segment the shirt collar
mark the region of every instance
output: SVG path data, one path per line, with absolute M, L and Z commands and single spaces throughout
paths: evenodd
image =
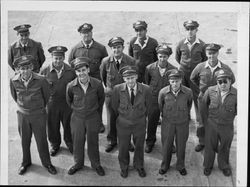
M 134 89 L 134 93 L 137 93 L 137 84 L 136 84 L 133 89 Z M 131 91 L 131 87 L 130 89 L 127 85 L 127 89 L 129 90 L 130 93 Z
M 89 44 L 86 44 L 82 41 L 82 43 L 85 47 L 86 49 L 87 47 L 87 45 L 89 45 L 89 49 L 91 47 L 93 43 L 93 38 Z
M 205 68 L 210 67 L 208 68 L 215 69 L 218 67 L 221 68 L 222 66 L 221 67 L 221 63 L 218 59 L 218 62 L 216 66 L 212 67 L 210 65 L 208 61 L 208 59 L 205 64 Z
M 166 87 L 166 93 L 172 92 L 171 87 L 170 85 Z M 178 90 L 178 94 L 180 91 L 184 93 L 186 92 L 181 84 L 179 91 Z
M 230 91 L 227 93 L 230 94 L 237 95 L 237 89 L 235 88 L 231 85 Z M 220 92 L 219 87 L 217 84 L 215 90 L 218 94 Z
M 123 58 L 123 54 L 119 60 L 117 60 L 114 56 L 113 59 L 116 63 L 118 61 L 120 65 L 121 63 Z
M 147 35 L 145 41 L 144 39 L 145 42 L 143 46 L 142 46 L 141 45 L 139 41 L 139 40 L 138 36 L 134 44 L 137 44 L 141 46 L 141 47 L 143 47 L 146 46 L 149 38 Z
M 200 43 L 199 39 L 196 37 L 196 39 L 192 45 L 194 45 L 196 43 Z M 185 44 L 190 43 L 187 38 L 186 38 L 184 42 Z
M 58 71 L 53 65 L 51 62 L 50 67 L 50 71 L 51 73 L 54 69 L 56 72 L 62 72 L 63 71 L 65 67 L 64 66 L 64 62 L 62 68 Z

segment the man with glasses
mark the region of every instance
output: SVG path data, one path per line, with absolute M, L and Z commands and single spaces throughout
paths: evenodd
M 130 42 L 128 51 L 129 55 L 136 59 L 136 63 L 138 70 L 138 82 L 142 82 L 145 83 L 145 72 L 146 66 L 156 61 L 157 61 L 157 55 L 156 48 L 158 44 L 157 40 L 151 37 L 147 36 L 147 23 L 144 21 L 138 21 L 133 24 L 133 28 L 134 28 L 136 33 L 136 37 L 133 37 Z
M 201 118 L 206 130 L 205 131 L 205 141 L 204 164 L 203 162 L 204 170 L 204 175 L 209 176 L 211 173 L 214 163 L 215 157 L 215 153 L 218 152 L 217 158 L 218 162 L 218 166 L 225 176 L 229 176 L 232 174 L 231 169 L 229 162 L 229 157 L 231 144 L 233 139 L 234 131 L 234 120 L 237 113 L 237 90 L 232 85 L 233 81 L 233 77 L 232 72 L 226 69 L 222 69 L 218 71 L 217 70 L 216 75 L 217 85 L 209 87 L 206 91 L 202 100 L 201 109 Z
M 196 116 L 196 121 L 200 123 L 200 118 L 198 110 L 198 103 L 197 99 L 199 94 L 199 88 L 195 85 L 194 85 L 190 79 L 190 75 L 193 70 L 197 65 L 198 64 L 207 60 L 206 54 L 205 51 L 205 43 L 201 40 L 197 38 L 196 33 L 197 35 L 199 25 L 197 21 L 189 20 L 190 21 L 185 21 L 183 25 L 186 31 L 187 36 L 186 38 L 181 40 L 177 45 L 176 50 L 176 57 L 175 55 L 176 60 L 180 65 L 179 69 L 183 71 L 184 72 L 183 85 L 191 89 L 193 93 L 193 97 Z M 204 147 L 200 144 L 196 146 L 195 150 L 197 151 L 201 151 Z M 197 133 L 200 134 L 200 131 L 197 130 Z
M 208 59 L 208 60 L 204 62 L 197 65 L 194 69 L 191 74 L 190 79 L 193 83 L 195 85 L 199 88 L 200 92 L 198 96 L 198 109 L 201 116 L 200 105 L 203 96 L 205 92 L 209 86 L 213 86 L 217 84 L 215 74 L 218 70 L 225 69 L 231 72 L 232 76 L 232 83 L 236 82 L 235 81 L 235 78 L 230 67 L 219 60 L 218 59 L 219 51 L 221 47 L 221 46 L 217 44 L 212 43 L 206 45 L 206 55 Z M 198 135 L 199 140 L 199 144 L 196 148 L 195 150 L 198 151 L 202 149 L 204 148 L 205 142 L 205 130 L 204 125 L 201 120 L 198 127 L 197 128 L 197 132 L 201 132 L 196 134 Z M 199 146 L 201 149 L 198 149 Z
M 15 71 L 13 63 L 15 59 L 21 56 L 26 55 L 32 55 L 34 59 L 35 57 L 35 62 L 33 70 L 34 72 L 38 73 L 45 60 L 45 57 L 43 49 L 41 43 L 33 40 L 29 38 L 30 36 L 29 28 L 32 26 L 28 24 L 23 24 L 25 25 L 21 25 L 14 27 L 14 30 L 17 31 L 18 41 L 17 41 L 10 45 L 9 49 L 8 50 L 8 63 L 10 67 Z

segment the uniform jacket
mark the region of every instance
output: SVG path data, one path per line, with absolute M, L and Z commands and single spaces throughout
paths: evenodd
M 199 38 L 200 43 L 195 43 L 190 52 L 188 45 L 184 43 L 185 39 L 182 39 L 177 45 L 176 49 L 176 53 L 175 57 L 176 61 L 180 64 L 180 68 L 183 70 L 188 72 L 193 70 L 196 66 L 198 64 L 207 60 L 206 54 L 205 51 L 205 43 L 201 40 Z
M 126 83 L 115 85 L 113 93 L 111 97 L 111 103 L 112 107 L 116 114 L 118 114 L 118 122 L 117 123 L 129 125 L 134 125 L 142 120 L 146 121 L 145 120 L 148 114 L 149 108 L 151 104 L 151 92 L 149 86 L 145 85 L 146 84 L 137 83 L 137 92 L 135 96 L 134 103 L 134 105 L 131 104 L 129 93 L 127 88 Z
M 148 65 L 146 68 L 145 75 L 145 83 L 150 86 L 152 91 L 152 95 L 153 103 L 157 103 L 158 105 L 158 95 L 160 90 L 164 87 L 170 84 L 169 83 L 168 77 L 166 74 L 167 71 L 173 69 L 177 69 L 176 67 L 169 63 L 168 64 L 166 68 L 166 70 L 163 76 L 161 76 L 159 70 L 158 65 L 158 61 L 157 61 L 153 63 Z
M 233 73 L 230 67 L 227 65 L 221 62 L 221 68 L 220 68 L 218 67 L 214 70 L 213 75 L 209 67 L 205 67 L 206 63 L 207 62 L 203 62 L 203 63 L 198 64 L 194 69 L 191 74 L 190 79 L 193 83 L 198 86 L 200 90 L 203 94 L 206 91 L 209 86 L 212 86 L 217 84 L 217 81 L 215 76 L 215 72 L 219 71 L 222 67 L 222 69 L 225 69 L 231 72 L 232 72 L 233 77 L 232 78 L 232 83 L 236 82 L 235 81 L 235 78 Z
M 233 122 L 235 117 L 237 114 L 237 91 L 232 85 L 229 93 L 225 98 L 223 103 L 221 102 L 221 98 L 219 89 L 217 85 L 208 88 L 204 95 L 202 100 L 201 111 L 201 115 L 203 123 L 206 125 L 209 119 L 212 124 L 225 125 L 232 125 L 233 127 Z
M 26 88 L 22 81 L 19 73 L 18 72 L 10 81 L 10 86 L 11 94 L 18 106 L 18 111 L 25 114 L 36 114 L 43 113 L 45 110 L 46 105 L 49 99 L 49 86 L 47 80 L 43 77 L 35 73 L 32 73 L 32 77 Z
M 160 90 L 158 100 L 159 107 L 162 114 L 163 120 L 167 122 L 167 123 L 176 124 L 180 124 L 187 123 L 189 120 L 189 114 L 191 109 L 192 103 L 193 98 L 191 89 L 188 88 L 182 85 L 178 94 L 177 97 L 174 96 L 169 85 L 169 86 L 166 87 Z
M 31 39 L 29 39 L 28 42 L 26 51 L 24 51 L 24 49 L 21 45 L 19 41 L 18 41 L 14 43 L 9 47 L 8 54 L 8 62 L 11 68 L 14 70 L 13 63 L 15 59 L 21 56 L 26 55 L 32 55 L 36 60 L 37 64 L 34 64 L 34 67 L 33 71 L 38 72 L 39 72 L 40 67 L 41 67 L 45 60 L 44 51 L 43 52 L 42 44 Z
M 53 69 L 51 64 L 43 68 L 40 72 L 41 74 L 45 76 L 49 83 L 50 93 L 50 97 L 49 102 L 51 102 L 55 103 L 60 106 L 61 105 L 65 105 L 66 103 L 66 87 L 69 82 L 76 78 L 75 72 L 74 71 L 68 64 L 64 63 L 64 68 L 62 71 L 61 77 L 58 80 L 58 77 L 56 71 Z
M 123 78 L 116 66 L 116 62 L 114 60 L 114 56 L 112 55 L 109 56 L 104 58 L 100 67 L 100 73 L 101 79 L 106 87 L 112 88 L 116 85 L 124 82 L 123 79 Z M 130 65 L 135 65 L 135 59 L 125 54 L 124 53 L 119 67 L 119 69 L 120 69 L 125 66 Z
M 100 115 L 101 113 L 105 98 L 104 91 L 103 87 L 101 83 L 98 79 L 91 77 L 90 78 L 89 85 L 85 94 L 80 84 L 79 83 L 78 78 L 76 78 L 67 85 L 66 96 L 66 100 L 69 106 L 73 109 L 73 113 L 74 113 L 81 118 L 91 118 L 92 116 L 96 116 L 97 111 Z
M 78 57 L 87 57 L 91 59 L 91 63 L 89 67 L 90 67 L 90 71 L 89 75 L 96 78 L 100 80 L 100 72 L 99 68 L 101 64 L 102 59 L 108 55 L 106 48 L 101 44 L 93 40 L 93 44 L 91 45 L 89 49 L 87 49 L 83 43 L 81 41 L 72 48 L 68 59 L 69 64 L 71 64 L 71 61 Z

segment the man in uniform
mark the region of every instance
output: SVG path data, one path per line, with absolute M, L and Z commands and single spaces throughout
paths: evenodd
M 225 176 L 230 176 L 232 172 L 230 167 L 229 160 L 229 156 L 231 144 L 233 139 L 234 131 L 234 119 L 237 114 L 237 91 L 232 85 L 233 76 L 231 71 L 229 71 L 226 69 L 222 69 L 218 71 L 217 70 L 216 75 L 217 85 L 209 87 L 206 91 L 202 100 L 201 111 L 201 115 L 205 128 L 205 139 L 204 166 L 204 173 L 207 177 L 210 175 L 213 167 L 215 156 L 215 152 L 218 152 L 217 158 L 218 162 L 218 166 Z
M 67 86 L 66 95 L 66 99 L 68 104 L 73 110 L 70 121 L 73 143 L 73 152 L 74 160 L 75 164 L 69 169 L 68 174 L 72 175 L 79 170 L 84 166 L 84 152 L 85 142 L 87 138 L 88 155 L 91 163 L 92 168 L 96 171 L 98 175 L 102 176 L 106 175 L 100 163 L 99 148 L 99 138 L 98 134 L 101 121 L 101 113 L 105 98 L 104 91 L 101 81 L 95 78 L 89 76 L 90 69 L 88 65 L 92 62 L 89 58 L 85 57 L 78 57 L 71 62 L 75 70 L 77 78 L 70 82 Z
M 97 42 L 93 39 L 93 35 L 92 31 L 93 27 L 92 24 L 86 23 L 82 24 L 84 25 L 79 26 L 78 31 L 79 32 L 81 37 L 82 37 L 82 40 L 71 49 L 68 60 L 69 64 L 71 64 L 72 60 L 73 60 L 78 57 L 87 57 L 91 59 L 89 66 L 90 71 L 89 74 L 90 76 L 98 79 L 101 80 L 100 75 L 100 69 L 101 62 L 104 57 L 108 56 L 107 50 L 106 50 L 105 46 Z M 102 122 L 100 125 L 100 132 L 102 133 L 106 130 Z
M 41 67 L 45 60 L 44 52 L 41 43 L 33 40 L 29 38 L 30 35 L 29 28 L 32 26 L 28 24 L 23 24 L 25 25 L 21 25 L 14 27 L 14 30 L 17 31 L 18 41 L 17 41 L 10 45 L 9 49 L 8 50 L 8 63 L 10 67 L 14 70 L 14 66 L 13 63 L 15 59 L 21 56 L 26 55 L 32 55 L 35 60 L 33 70 L 34 72 L 38 73 Z
M 136 37 L 133 37 L 130 42 L 128 51 L 130 56 L 134 57 L 136 59 L 136 63 L 138 70 L 138 82 L 142 82 L 145 83 L 145 72 L 146 66 L 156 61 L 157 61 L 157 55 L 156 48 L 158 45 L 157 40 L 151 37 L 147 36 L 147 23 L 144 21 L 138 21 L 133 24 L 133 28 L 134 28 L 136 33 Z
M 134 168 L 136 168 L 140 177 L 145 177 L 146 173 L 144 169 L 144 145 L 146 130 L 146 118 L 148 114 L 149 107 L 151 106 L 151 94 L 150 87 L 141 83 L 137 83 L 137 79 L 138 77 L 137 73 L 136 66 L 125 66 L 121 71 L 125 83 L 119 84 L 115 86 L 113 92 L 111 100 L 112 107 L 115 112 L 118 115 L 116 123 L 117 122 L 118 147 L 119 151 L 118 158 L 121 170 L 121 176 L 125 179 L 128 175 L 128 168 L 130 159 L 129 154 L 129 148 L 131 137 L 133 135 L 133 141 L 135 144 L 135 151 L 134 155 L 133 164 Z
M 108 46 L 109 45 L 113 53 L 109 56 L 104 58 L 100 67 L 101 78 L 104 85 L 106 98 L 107 116 L 109 128 L 108 136 L 107 137 L 110 142 L 107 146 L 106 151 L 107 152 L 108 152 L 112 151 L 117 144 L 117 137 L 116 120 L 116 116 L 111 106 L 111 104 L 110 99 L 112 94 L 113 88 L 116 85 L 124 82 L 123 78 L 120 72 L 119 72 L 121 68 L 128 65 L 133 66 L 135 66 L 135 59 L 123 53 L 124 47 L 124 40 L 120 37 L 114 37 L 109 40 Z M 131 149 L 129 150 L 133 151 L 132 142 L 131 145 Z
M 176 167 L 182 176 L 187 174 L 185 167 L 185 155 L 186 143 L 188 139 L 189 133 L 189 117 L 192 104 L 192 90 L 186 87 L 181 84 L 183 75 L 182 71 L 174 69 L 168 71 L 168 77 L 170 85 L 160 90 L 159 95 L 158 101 L 160 110 L 162 114 L 161 134 L 162 142 L 162 153 L 163 157 L 161 165 L 161 169 L 158 171 L 161 175 L 165 174 L 169 168 L 172 156 L 172 148 L 174 137 L 176 141 L 177 159 Z
M 152 106 L 150 107 L 148 121 L 147 132 L 146 145 L 145 152 L 149 154 L 152 150 L 156 141 L 156 132 L 159 119 L 160 115 L 160 112 L 158 103 L 158 99 L 159 91 L 164 87 L 170 84 L 167 76 L 166 73 L 167 71 L 173 69 L 178 69 L 167 61 L 172 53 L 172 49 L 165 43 L 161 43 L 156 49 L 157 53 L 158 61 L 148 65 L 146 68 L 145 75 L 145 82 L 151 87 L 152 93 Z
M 52 56 L 52 63 L 48 65 L 41 70 L 41 74 L 45 76 L 49 82 L 50 90 L 50 98 L 48 104 L 48 138 L 51 144 L 51 148 L 50 153 L 51 156 L 55 156 L 60 148 L 61 141 L 60 126 L 61 121 L 64 131 L 64 139 L 65 143 L 69 149 L 70 152 L 73 153 L 72 139 L 71 134 L 70 125 L 71 109 L 68 105 L 66 101 L 66 87 L 69 82 L 73 80 L 76 76 L 74 71 L 68 64 L 64 63 L 65 57 L 65 53 L 67 50 L 67 48 L 63 46 L 53 46 L 48 49 Z
M 52 174 L 56 174 L 57 172 L 55 168 L 51 163 L 48 146 L 46 131 L 46 112 L 45 108 L 49 98 L 49 90 L 48 83 L 46 79 L 37 74 L 32 72 L 33 67 L 33 63 L 36 64 L 34 58 L 30 55 L 26 55 L 18 58 L 13 62 L 13 67 L 18 70 L 14 77 L 10 81 L 10 86 L 11 94 L 18 106 L 17 114 L 18 120 L 18 129 L 21 140 L 23 156 L 22 157 L 22 163 L 18 171 L 19 175 L 23 175 L 31 164 L 30 144 L 31 144 L 32 133 L 34 133 L 35 138 L 40 158 L 43 166 L 47 168 L 48 172 Z
M 219 50 L 221 47 L 217 44 L 212 43 L 206 45 L 206 55 L 208 59 L 208 60 L 204 62 L 197 65 L 194 69 L 191 74 L 190 79 L 193 83 L 195 85 L 199 88 L 200 92 L 198 98 L 198 109 L 200 113 L 200 104 L 203 96 L 208 87 L 211 86 L 218 84 L 215 77 L 215 73 L 221 69 L 226 69 L 231 72 L 233 71 L 231 69 L 228 65 L 227 65 L 218 60 Z M 197 135 L 199 139 L 199 143 L 196 147 L 195 149 L 197 152 L 202 150 L 204 148 L 205 142 L 205 132 L 204 125 L 200 120 L 198 128 L 197 129 Z M 235 81 L 235 78 L 233 74 L 232 72 L 232 74 L 232 85 Z
M 196 33 L 197 35 L 199 25 L 198 22 L 191 20 L 184 22 L 184 27 L 186 31 L 187 35 L 187 37 L 181 40 L 177 45 L 176 50 L 176 54 L 175 58 L 178 63 L 180 64 L 180 68 L 178 68 L 184 72 L 183 85 L 191 89 L 193 93 L 193 97 L 196 116 L 196 121 L 200 123 L 200 118 L 198 110 L 198 103 L 197 99 L 199 94 L 199 88 L 190 81 L 190 76 L 193 70 L 196 66 L 198 64 L 207 60 L 207 58 L 205 52 L 205 43 L 201 40 L 197 38 Z M 201 151 L 202 147 L 198 146 L 195 150 Z

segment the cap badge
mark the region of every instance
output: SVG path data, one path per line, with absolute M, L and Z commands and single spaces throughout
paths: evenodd
M 25 25 L 21 25 L 20 28 L 22 29 L 26 28 Z
M 57 50 L 61 50 L 63 49 L 59 46 L 58 45 Z

